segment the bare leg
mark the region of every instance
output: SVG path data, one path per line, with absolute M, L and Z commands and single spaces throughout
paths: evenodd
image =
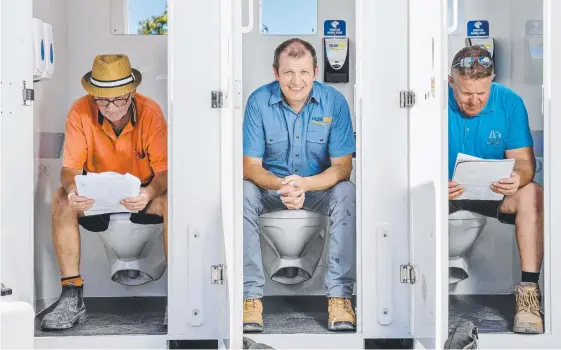
M 538 184 L 532 182 L 522 188 L 513 195 L 506 197 L 500 211 L 507 213 L 516 213 L 516 219 L 515 226 L 517 242 L 520 254 L 522 271 L 529 272 L 540 272 L 543 259 L 543 192 L 541 188 Z
M 168 197 L 166 193 L 161 196 L 156 198 L 150 202 L 146 210 L 146 213 L 159 215 L 163 217 L 164 221 L 164 228 L 163 232 L 164 238 L 164 249 L 166 260 L 168 255 L 167 242 L 167 203 Z
M 71 206 L 68 200 L 66 191 L 61 187 L 55 192 L 52 204 L 52 237 L 60 271 L 62 278 L 79 275 L 80 259 L 80 236 L 77 219 L 80 214 Z

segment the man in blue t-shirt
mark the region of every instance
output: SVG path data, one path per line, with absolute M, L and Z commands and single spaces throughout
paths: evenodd
M 535 160 L 533 150 L 533 142 L 530 131 L 527 112 L 523 100 L 509 88 L 492 82 L 494 75 L 493 61 L 489 52 L 483 48 L 476 46 L 469 46 L 459 51 L 452 62 L 449 95 L 449 213 L 464 210 L 495 218 L 504 223 L 515 225 L 516 236 L 520 253 L 522 272 L 522 282 L 516 286 L 516 312 L 513 331 L 519 333 L 543 333 L 543 324 L 540 313 L 541 295 L 538 284 L 543 256 L 543 195 L 541 187 L 533 181 L 535 170 Z M 514 170 L 509 178 L 499 179 L 491 185 L 491 190 L 505 196 L 499 201 L 457 199 L 464 191 L 462 185 L 452 181 L 457 154 L 461 153 L 485 159 L 515 159 Z
M 352 156 L 355 151 L 355 142 L 348 103 L 342 94 L 332 87 L 314 80 L 318 74 L 316 50 L 308 43 L 299 39 L 291 39 L 282 43 L 274 53 L 273 71 L 276 80 L 259 88 L 251 94 L 247 102 L 243 125 L 244 183 L 244 331 L 263 332 L 262 307 L 261 301 L 265 279 L 263 271 L 259 234 L 259 215 L 285 209 L 294 210 L 303 209 L 329 215 L 331 222 L 325 282 L 329 313 L 328 330 L 353 330 L 357 324 L 351 304 L 351 299 L 355 281 L 356 219 L 355 187 L 349 180 L 352 169 Z

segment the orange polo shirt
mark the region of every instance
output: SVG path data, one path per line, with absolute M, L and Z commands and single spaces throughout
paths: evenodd
M 88 172 L 98 173 L 110 171 L 123 174 L 129 173 L 139 178 L 142 184 L 146 185 L 150 182 L 156 172 L 167 171 L 167 124 L 160 106 L 153 100 L 136 92 L 135 101 L 131 106 L 133 114 L 130 120 L 117 138 L 109 121 L 102 116 L 91 95 L 84 96 L 75 101 L 71 107 L 67 117 L 65 131 L 65 141 L 62 167 L 82 169 Z

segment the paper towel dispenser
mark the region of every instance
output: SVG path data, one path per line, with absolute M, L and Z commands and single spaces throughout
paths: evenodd
M 44 22 L 37 18 L 33 18 L 33 43 L 34 47 L 33 51 L 34 55 L 34 60 L 33 79 L 36 81 L 47 78 L 51 78 L 53 74 L 55 63 L 54 38 L 52 25 Z

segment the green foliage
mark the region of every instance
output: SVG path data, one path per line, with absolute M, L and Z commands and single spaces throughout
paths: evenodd
M 168 31 L 168 13 L 167 8 L 161 15 L 157 16 L 152 16 L 152 17 L 139 22 L 138 34 L 145 35 L 166 35 Z

